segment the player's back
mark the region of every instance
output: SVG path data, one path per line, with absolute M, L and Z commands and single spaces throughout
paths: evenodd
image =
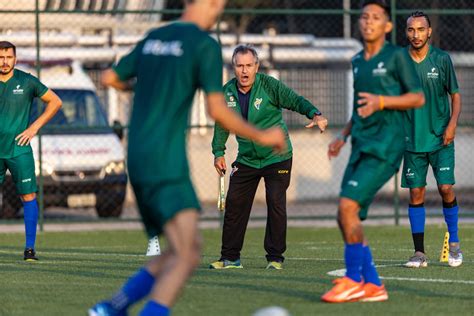
M 134 71 L 133 75 L 137 77 L 133 109 L 130 123 L 129 140 L 129 166 L 141 180 L 178 178 L 188 174 L 185 147 L 185 131 L 187 127 L 189 113 L 196 89 L 203 86 L 205 79 L 201 66 L 203 59 L 213 57 L 218 51 L 219 57 L 215 62 L 220 74 L 222 70 L 221 51 L 216 41 L 194 24 L 182 22 L 176 22 L 152 31 L 135 48 L 130 68 Z M 117 67 L 120 76 L 120 62 Z M 218 81 L 222 84 L 221 74 Z

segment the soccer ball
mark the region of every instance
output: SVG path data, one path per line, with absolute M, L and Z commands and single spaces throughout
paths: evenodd
M 254 313 L 253 316 L 291 316 L 289 312 L 285 309 L 281 307 L 277 306 L 271 306 L 269 307 L 261 308 Z

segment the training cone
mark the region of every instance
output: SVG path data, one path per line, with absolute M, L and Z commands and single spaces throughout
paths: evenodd
M 149 239 L 148 246 L 146 254 L 146 256 L 157 256 L 161 254 L 161 251 L 158 238 L 157 236 L 153 237 L 154 238 Z
M 446 232 L 445 235 L 443 245 L 441 252 L 440 258 L 440 262 L 448 262 L 449 250 L 449 232 Z

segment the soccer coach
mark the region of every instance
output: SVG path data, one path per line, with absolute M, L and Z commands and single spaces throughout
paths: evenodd
M 286 202 L 286 191 L 290 182 L 292 162 L 292 149 L 286 125 L 282 117 L 282 110 L 285 108 L 305 115 L 311 122 L 305 127 L 310 128 L 317 125 L 322 133 L 326 128 L 328 122 L 318 109 L 307 100 L 274 78 L 258 72 L 259 62 L 257 51 L 250 45 L 238 45 L 233 52 L 232 61 L 235 77 L 224 85 L 224 93 L 228 107 L 234 110 L 250 123 L 260 128 L 279 126 L 285 131 L 288 150 L 284 155 L 274 153 L 272 148 L 262 146 L 242 137 L 237 137 L 238 147 L 238 153 L 236 161 L 232 165 L 229 188 L 227 196 L 222 238 L 221 258 L 210 265 L 211 269 L 241 268 L 240 255 L 253 201 L 260 180 L 263 176 L 265 183 L 267 208 L 268 216 L 264 244 L 267 253 L 266 258 L 268 262 L 267 269 L 282 269 L 283 255 L 286 249 L 286 231 L 287 225 Z M 224 156 L 229 132 L 216 123 L 212 143 L 212 151 L 215 157 L 214 165 L 220 176 L 227 168 Z

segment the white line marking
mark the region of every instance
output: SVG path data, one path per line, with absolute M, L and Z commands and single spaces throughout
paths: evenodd
M 415 278 L 403 277 L 386 277 L 380 276 L 380 279 L 391 280 L 407 281 L 420 282 L 442 283 L 446 283 L 469 284 L 474 284 L 474 281 L 470 280 L 460 280 L 438 279 Z M 346 269 L 336 269 L 338 270 L 329 271 L 327 274 L 331 276 L 339 277 L 343 277 L 346 273 Z M 391 265 L 378 265 L 375 267 L 379 268 L 399 266 L 403 266 L 400 264 L 396 264 L 398 265 L 389 264 Z

